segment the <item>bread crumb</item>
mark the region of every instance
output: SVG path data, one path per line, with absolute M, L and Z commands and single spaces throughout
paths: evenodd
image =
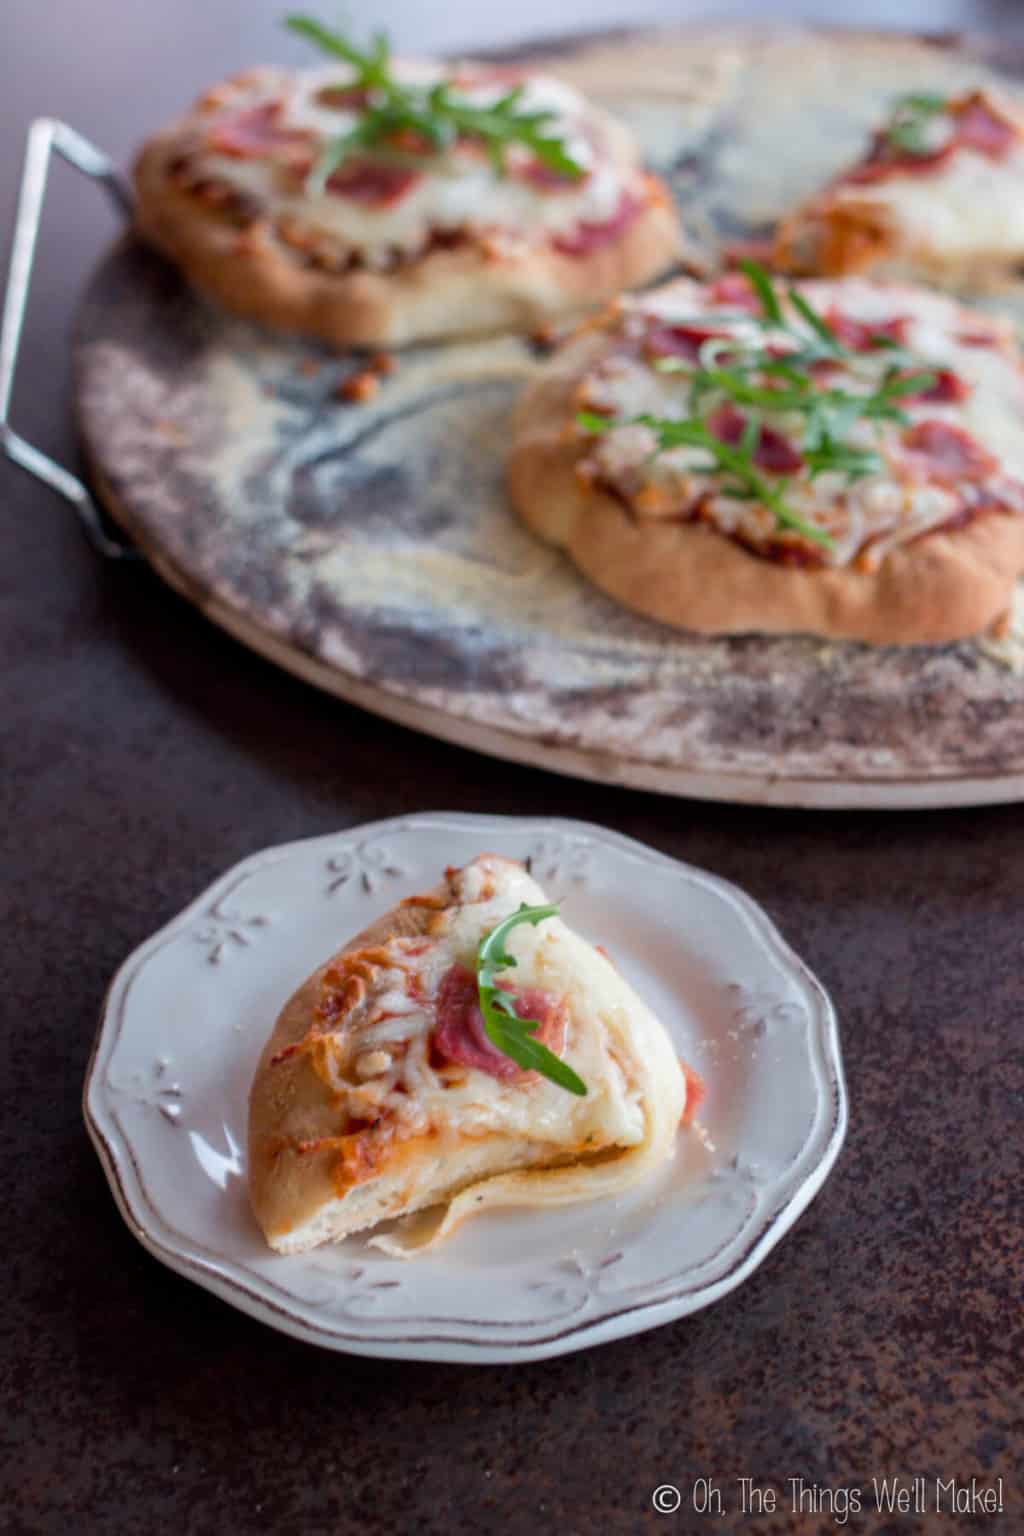
M 367 370 L 349 375 L 341 381 L 334 391 L 336 398 L 351 403 L 366 403 L 375 397 L 380 387 L 380 379 L 376 374 Z

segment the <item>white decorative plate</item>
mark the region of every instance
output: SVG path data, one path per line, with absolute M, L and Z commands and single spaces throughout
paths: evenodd
M 757 905 L 733 886 L 612 832 L 582 822 L 424 813 L 267 850 L 235 867 L 125 961 L 110 990 L 86 1083 L 86 1122 L 123 1215 L 140 1242 L 169 1266 L 270 1325 L 323 1346 L 367 1355 L 476 1362 L 529 1360 L 563 1353 L 660 1325 L 712 1303 L 744 1280 L 786 1232 L 823 1183 L 842 1144 L 847 1112 L 835 1017 L 828 998 Z M 392 1260 L 355 1239 L 308 1255 L 284 1258 L 269 1251 L 248 1210 L 244 1164 L 247 1093 L 256 1060 L 281 1005 L 305 975 L 373 916 L 484 849 L 526 859 L 573 926 L 604 947 L 669 1028 L 681 1054 L 704 1075 L 709 1092 L 700 1116 L 709 1140 L 683 1135 L 676 1160 L 650 1183 L 625 1197 L 558 1210 L 493 1212 L 467 1223 L 439 1251 L 411 1260 Z

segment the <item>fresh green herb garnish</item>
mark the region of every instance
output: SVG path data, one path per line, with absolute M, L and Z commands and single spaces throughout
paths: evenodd
M 576 423 L 594 435 L 624 424 L 644 425 L 656 435 L 656 454 L 679 445 L 700 448 L 708 453 L 711 463 L 692 472 L 722 475 L 721 493 L 734 499 L 757 501 L 774 513 L 777 523 L 828 549 L 834 545 L 830 534 L 801 518 L 785 500 L 789 481 L 764 475 L 755 462 L 765 414 L 800 414 L 805 424 L 799 451 L 812 480 L 826 472 L 841 473 L 852 481 L 879 471 L 882 461 L 874 449 L 847 444 L 843 439 L 857 420 L 907 423 L 900 398 L 922 392 L 935 382 L 935 373 L 905 371 L 914 360 L 889 336 L 870 337 L 876 348 L 885 350 L 887 367 L 873 388 L 855 393 L 815 378 L 812 364 L 839 361 L 855 371 L 862 358 L 845 346 L 829 323 L 795 287 L 785 293 L 802 326 L 788 319 L 767 271 L 748 260 L 740 264 L 760 304 L 759 314 L 742 316 L 777 338 L 781 332 L 788 344 L 784 354 L 765 342 L 739 337 L 712 337 L 701 344 L 696 364 L 675 357 L 661 358 L 654 365 L 661 372 L 686 374 L 690 385 L 684 419 L 642 415 L 620 422 L 589 412 L 579 412 Z M 744 409 L 746 426 L 738 443 L 723 442 L 709 428 L 706 416 L 724 401 Z
M 926 155 L 933 152 L 934 146 L 929 143 L 929 130 L 934 119 L 947 111 L 947 98 L 930 94 L 910 94 L 899 99 L 895 105 L 891 121 L 884 131 L 882 137 L 884 143 L 898 152 L 915 156 Z
M 522 903 L 517 911 L 501 922 L 480 940 L 476 968 L 480 1007 L 487 1036 L 497 1049 L 526 1070 L 537 1071 L 570 1093 L 581 1096 L 587 1093 L 586 1084 L 569 1066 L 533 1036 L 540 1022 L 519 1016 L 513 995 L 497 983 L 498 972 L 517 966 L 516 960 L 504 947 L 509 932 L 520 923 L 535 925 L 558 913 L 558 905 L 530 907 Z
M 837 356 L 843 356 L 845 351 L 834 331 L 800 292 L 790 286 L 787 291 L 791 303 L 828 353 Z M 766 316 L 764 323 L 769 323 Z
M 756 467 L 754 459 L 760 434 L 760 423 L 752 416 L 748 417 L 743 437 L 738 444 L 730 444 L 717 437 L 701 418 L 678 420 L 642 415 L 630 419 L 630 423 L 647 427 L 656 435 L 658 452 L 681 446 L 696 447 L 707 451 L 713 463 L 700 473 L 720 473 L 723 477 L 721 493 L 736 500 L 757 501 L 772 510 L 779 526 L 788 528 L 821 545 L 831 548 L 832 538 L 824 531 L 805 521 L 786 504 L 784 496 L 787 485 L 785 480 L 773 484 Z M 592 433 L 604 432 L 618 424 L 614 421 L 582 411 L 577 417 L 578 423 Z
M 332 31 L 310 17 L 298 14 L 287 16 L 285 25 L 324 51 L 345 61 L 354 72 L 346 87 L 366 95 L 356 127 L 328 143 L 310 178 L 313 186 L 320 189 L 351 152 L 363 149 L 386 152 L 397 144 L 408 154 L 408 142 L 425 147 L 415 153 L 441 154 L 464 136 L 484 143 L 496 174 L 505 174 L 507 151 L 513 143 L 526 147 L 540 163 L 558 175 L 578 180 L 585 170 L 570 154 L 560 136 L 551 128 L 558 115 L 550 109 L 527 111 L 520 106 L 525 88 L 517 85 L 487 106 L 478 105 L 459 95 L 450 82 L 441 81 L 433 85 L 401 83 L 394 77 L 389 41 L 384 33 L 377 32 L 365 52 L 342 33 Z
M 764 323 L 782 327 L 786 323 L 773 285 L 767 272 L 759 264 L 749 260 L 742 260 L 739 264 L 741 270 L 748 279 L 761 305 L 762 315 Z

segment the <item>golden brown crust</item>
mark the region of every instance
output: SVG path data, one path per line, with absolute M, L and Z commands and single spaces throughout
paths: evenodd
M 861 273 L 880 266 L 894 251 L 896 236 L 885 205 L 866 197 L 853 202 L 826 193 L 801 207 L 781 222 L 776 232 L 771 261 L 773 269 L 797 276 L 839 277 Z
M 186 121 L 148 139 L 135 163 L 136 223 L 142 234 L 180 266 L 188 281 L 233 312 L 283 331 L 308 335 L 338 346 L 394 346 L 422 340 L 505 329 L 531 330 L 554 317 L 580 311 L 660 274 L 680 256 L 682 234 L 665 190 L 650 177 L 650 199 L 617 238 L 577 256 L 562 252 L 549 242 L 526 247 L 520 254 L 490 254 L 476 243 L 436 249 L 383 273 L 366 270 L 336 274 L 305 265 L 264 220 L 244 230 L 176 182 L 170 169 L 189 142 Z
M 395 908 L 353 938 L 300 986 L 284 1007 L 261 1056 L 250 1091 L 248 1137 L 249 1194 L 253 1209 L 265 1232 L 279 1234 L 304 1223 L 338 1193 L 337 1146 L 327 1145 L 338 1137 L 340 1108 L 316 1069 L 314 1054 L 300 1051 L 272 1062 L 305 1038 L 315 1014 L 325 975 L 342 957 L 379 944 L 394 936 L 411 937 L 428 932 L 438 909 L 412 905 Z M 425 1138 L 409 1138 L 401 1145 L 401 1159 L 417 1156 Z
M 770 257 L 771 268 L 795 277 L 841 278 L 860 274 L 887 280 L 925 279 L 947 289 L 969 288 L 976 292 L 995 290 L 1015 279 L 1022 253 L 1014 257 L 1003 251 L 974 250 L 968 260 L 921 241 L 911 244 L 902 239 L 889 205 L 871 197 L 869 188 L 856 197 L 824 193 L 796 210 L 778 225 Z
M 959 529 L 932 533 L 891 550 L 874 573 L 851 568 L 791 568 L 750 553 L 734 540 L 703 525 L 637 519 L 613 496 L 580 483 L 576 468 L 588 445 L 571 430 L 576 386 L 608 345 L 605 333 L 591 329 L 567 345 L 527 388 L 518 408 L 507 478 L 512 501 L 527 525 L 548 542 L 564 548 L 585 576 L 628 608 L 676 627 L 709 634 L 804 632 L 831 638 L 898 644 L 942 643 L 986 631 L 1008 610 L 1017 577 L 1024 572 L 1024 517 L 992 511 L 981 513 Z

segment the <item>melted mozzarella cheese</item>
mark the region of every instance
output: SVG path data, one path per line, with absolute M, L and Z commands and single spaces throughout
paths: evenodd
M 391 204 L 379 208 L 340 193 L 312 193 L 296 183 L 289 186 L 271 157 L 241 158 L 208 150 L 196 158 L 201 171 L 256 199 L 271 219 L 291 219 L 362 254 L 371 267 L 391 260 L 395 254 L 419 251 L 435 231 L 499 232 L 526 241 L 572 233 L 582 223 L 606 223 L 616 215 L 627 187 L 635 180 L 638 163 L 631 146 L 627 152 L 620 134 L 612 132 L 607 119 L 567 84 L 542 75 L 526 80 L 519 109 L 554 113 L 546 132 L 561 138 L 568 153 L 587 173 L 579 180 L 543 187 L 519 173 L 532 157 L 522 145 L 510 145 L 507 154 L 508 174 L 498 175 L 478 148 L 457 145 L 443 156 L 425 163 L 427 173 Z M 321 97 L 326 88 L 347 83 L 343 66 L 288 75 L 267 72 L 232 96 L 225 114 L 271 102 L 281 102 L 279 126 L 315 134 L 319 149 L 349 131 L 359 122 L 354 110 L 330 108 Z M 483 107 L 509 90 L 507 81 L 482 80 L 457 86 L 459 96 Z M 408 61 L 395 66 L 398 78 L 430 83 L 443 77 L 435 66 Z M 216 127 L 216 115 L 203 120 Z
M 705 497 L 701 511 L 722 531 L 759 546 L 770 543 L 779 531 L 773 513 L 759 504 L 709 492 L 711 457 L 699 448 L 674 448 L 657 454 L 654 432 L 628 420 L 641 414 L 679 419 L 689 414 L 687 374 L 659 371 L 635 350 L 647 316 L 669 324 L 709 324 L 748 340 L 752 326 L 692 281 L 682 280 L 652 294 L 622 301 L 621 343 L 596 364 L 581 385 L 580 404 L 625 421 L 596 439 L 590 458 L 601 476 L 634 500 L 646 516 L 673 516 Z M 1019 356 L 1003 327 L 969 314 L 945 295 L 851 279 L 841 282 L 810 282 L 800 286 L 820 314 L 835 306 L 843 316 L 870 324 L 901 317 L 908 319 L 906 349 L 921 368 L 951 369 L 970 388 L 966 400 L 956 402 L 900 401 L 910 423 L 939 420 L 959 426 L 999 461 L 999 470 L 985 482 L 990 490 L 1020 508 L 1024 474 L 1024 381 Z M 831 565 L 847 565 L 869 544 L 876 560 L 893 547 L 945 523 L 977 495 L 976 483 L 942 486 L 915 481 L 902 465 L 898 449 L 904 426 L 860 420 L 849 427 L 844 440 L 852 446 L 877 451 L 883 463 L 879 471 L 857 480 L 832 472 L 811 479 L 804 471 L 786 481 L 785 504 L 805 520 L 827 531 L 835 542 L 819 554 Z M 836 379 L 850 393 L 871 393 L 889 362 L 884 350 L 857 356 L 855 372 Z M 800 414 L 766 416 L 766 421 L 798 447 L 804 423 Z M 980 323 L 993 332 L 993 345 L 968 345 L 960 338 Z
M 884 206 L 889 224 L 899 233 L 901 246 L 911 252 L 918 249 L 937 253 L 944 262 L 967 260 L 979 253 L 1015 257 L 1024 251 L 1024 146 L 996 159 L 961 146 L 945 164 L 934 170 L 894 175 L 866 185 L 839 185 L 832 194 L 837 204 Z
M 646 1124 L 638 1071 L 631 1074 L 630 1061 L 637 1047 L 633 1032 L 639 1008 L 641 1031 L 660 1028 L 626 989 L 609 962 L 556 918 L 512 929 L 506 946 L 517 964 L 506 973 L 516 988 L 538 987 L 567 1000 L 570 1014 L 563 1058 L 587 1083 L 587 1096 L 574 1097 L 544 1077 L 534 1077 L 525 1093 L 522 1081 L 505 1082 L 469 1066 L 439 1074 L 430 1063 L 430 1035 L 437 1022 L 437 999 L 443 978 L 454 963 L 473 967 L 481 938 L 521 905 L 545 905 L 546 895 L 521 866 L 485 857 L 468 866 L 463 875 L 462 904 L 452 909 L 442 935 L 400 969 L 382 973 L 368 1000 L 364 1018 L 343 1044 L 347 1062 L 401 1043 L 394 1060 L 368 1088 L 348 1088 L 354 1109 L 369 1104 L 394 1117 L 403 1135 L 412 1135 L 436 1125 L 471 1136 L 500 1133 L 577 1149 L 591 1141 L 597 1146 L 635 1146 L 643 1139 Z

